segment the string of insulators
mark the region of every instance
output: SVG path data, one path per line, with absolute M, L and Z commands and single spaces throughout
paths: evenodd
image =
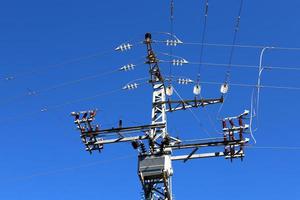
M 144 143 L 142 143 L 140 144 L 141 152 L 144 154 L 148 153 L 147 152 L 146 148 Z
M 119 71 L 129 71 L 134 70 L 136 65 L 132 64 L 127 64 L 129 65 L 125 65 L 119 69 L 121 70 Z
M 133 46 L 133 45 L 128 43 L 126 44 L 122 44 L 116 48 L 114 49 L 117 51 L 125 51 L 130 50 Z
M 178 81 L 179 84 L 189 84 L 194 82 L 194 81 L 188 78 L 179 78 Z
M 122 88 L 125 90 L 133 90 L 137 88 L 139 84 L 135 83 L 131 83 L 133 84 L 128 84 Z
M 169 39 L 165 41 L 163 42 L 165 42 L 167 46 L 177 46 L 179 44 L 183 44 L 183 42 L 181 40 L 177 39 L 171 40 L 173 39 L 169 40 Z
M 182 66 L 184 64 L 188 64 L 189 62 L 187 60 L 183 59 L 173 59 L 172 62 L 173 65 L 176 66 Z

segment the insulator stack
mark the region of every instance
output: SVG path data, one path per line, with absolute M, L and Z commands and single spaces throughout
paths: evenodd
M 183 44 L 183 42 L 178 39 L 174 39 L 176 40 L 166 40 L 165 42 L 167 46 L 177 46 L 179 44 Z
M 115 51 L 125 51 L 129 50 L 134 46 L 132 44 L 126 43 L 128 44 L 123 44 L 119 46 L 116 48 L 115 47 Z
M 188 64 L 188 61 L 184 59 L 173 59 L 172 62 L 173 65 L 176 66 L 182 66 L 184 64 Z
M 194 81 L 188 78 L 179 78 L 178 81 L 179 84 L 189 84 L 194 82 Z
M 141 153 L 146 154 L 147 152 L 147 150 L 144 143 L 140 143 Z
M 135 83 L 131 83 L 133 84 L 129 84 L 123 87 L 124 90 L 133 90 L 137 88 L 139 84 Z
M 121 70 L 119 71 L 130 71 L 134 70 L 136 65 L 132 64 L 127 64 L 129 65 L 125 65 L 119 69 Z

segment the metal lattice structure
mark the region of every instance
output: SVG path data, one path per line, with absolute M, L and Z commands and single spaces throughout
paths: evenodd
M 152 48 L 152 39 L 150 33 L 146 33 L 144 43 L 147 49 L 147 59 L 146 63 L 149 67 L 150 78 L 149 82 L 153 87 L 151 124 L 140 126 L 123 127 L 121 120 L 118 127 L 109 129 L 103 129 L 98 125 L 93 124 L 96 115 L 96 111 L 73 112 L 72 114 L 75 118 L 75 123 L 80 131 L 82 140 L 88 152 L 101 151 L 106 144 L 111 144 L 125 142 L 131 142 L 133 148 L 139 150 L 138 161 L 138 175 L 140 179 L 144 193 L 145 200 L 173 200 L 172 189 L 172 178 L 173 172 L 172 161 L 176 161 L 180 160 L 185 162 L 191 159 L 218 157 L 224 157 L 227 159 L 244 158 L 244 147 L 250 140 L 244 137 L 244 133 L 250 127 L 243 122 L 248 113 L 248 110 L 238 116 L 226 118 L 222 121 L 223 129 L 223 137 L 198 140 L 193 140 L 197 142 L 185 142 L 170 135 L 167 128 L 167 113 L 182 110 L 201 107 L 216 104 L 223 103 L 223 97 L 212 99 L 199 99 L 195 98 L 190 100 L 174 100 L 166 99 L 166 90 L 165 81 L 159 67 L 159 62 Z M 222 147 L 222 151 L 198 154 L 197 151 L 201 148 L 212 148 Z M 191 150 L 190 154 L 179 154 L 184 150 Z

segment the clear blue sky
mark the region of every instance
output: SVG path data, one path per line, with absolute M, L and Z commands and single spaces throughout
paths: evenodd
M 109 91 L 118 89 L 131 80 L 148 76 L 148 69 L 146 65 L 140 65 L 135 71 L 126 73 L 115 73 L 62 86 L 61 84 L 113 70 L 129 63 L 141 64 L 145 51 L 144 46 L 138 46 L 131 51 L 119 54 L 112 51 L 104 56 L 92 57 L 75 62 L 78 58 L 111 50 L 121 43 L 130 40 L 141 41 L 145 32 L 169 31 L 169 2 L 161 0 L 101 1 L 58 0 L 46 1 L 29 0 L 25 1 L 2 1 L 0 8 L 0 40 L 1 114 L 0 193 L 0 199 L 11 200 L 55 200 L 107 199 L 112 200 L 129 199 L 140 199 L 142 190 L 137 175 L 137 166 L 136 153 L 129 144 L 106 146 L 102 154 L 89 155 L 84 149 L 69 113 L 73 111 L 97 108 L 101 110 L 96 120 L 105 127 L 115 126 L 121 117 L 126 125 L 132 125 L 138 123 L 146 124 L 150 122 L 151 98 L 151 87 L 145 85 L 132 92 L 118 91 L 106 96 L 92 97 Z M 203 199 L 270 199 L 274 200 L 291 199 L 299 199 L 300 193 L 299 150 L 279 150 L 247 149 L 244 163 L 237 160 L 232 163 L 222 158 L 197 160 L 186 163 L 174 163 L 174 174 L 173 189 L 175 198 L 179 200 L 188 199 L 194 200 Z M 240 31 L 237 40 L 237 44 L 265 45 L 291 47 L 300 47 L 299 1 L 244 0 Z M 300 146 L 300 139 L 298 127 L 300 90 L 282 90 L 264 88 L 261 96 L 259 129 L 255 134 L 258 146 Z M 210 0 L 206 42 L 231 44 L 233 35 L 233 28 L 240 0 L 218 1 Z M 215 119 L 219 106 L 210 106 L 204 113 L 201 109 L 193 111 L 202 122 L 201 128 L 189 111 L 169 114 L 169 132 L 184 139 L 205 138 L 203 127 L 214 136 L 218 136 L 207 118 L 208 113 L 219 130 L 221 124 Z M 203 1 L 196 0 L 184 1 L 175 1 L 175 32 L 180 39 L 187 42 L 200 42 L 203 24 Z M 250 107 L 250 99 L 252 88 L 231 86 L 230 95 L 221 113 L 222 116 L 235 115 Z M 271 85 L 300 87 L 300 71 L 292 70 L 267 70 L 263 75 L 263 85 Z M 266 53 L 264 64 L 274 66 L 300 66 L 300 51 L 284 51 L 274 50 Z M 237 48 L 233 58 L 233 64 L 259 65 L 259 49 Z M 227 63 L 230 49 L 217 47 L 204 47 L 203 62 L 220 63 Z M 231 79 L 234 83 L 256 84 L 257 69 L 232 68 Z M 227 68 L 202 66 L 201 71 L 202 81 L 211 81 L 222 82 Z M 190 61 L 199 61 L 200 46 L 185 45 L 174 48 L 174 54 L 181 56 Z M 188 65 L 180 68 L 173 68 L 173 75 L 182 75 L 195 79 L 198 66 Z M 208 98 L 219 97 L 219 85 L 203 85 L 203 96 Z M 176 86 L 183 98 L 193 98 L 192 86 Z M 156 51 L 169 52 L 168 48 L 163 45 L 154 45 Z M 168 64 L 161 65 L 163 72 L 168 73 Z M 14 80 L 4 81 L 5 77 L 13 76 Z M 28 95 L 29 91 L 36 92 L 36 95 Z M 86 97 L 86 101 L 73 102 Z M 44 108 L 48 108 L 48 112 L 39 112 Z M 164 39 L 159 35 L 153 35 L 159 39 Z

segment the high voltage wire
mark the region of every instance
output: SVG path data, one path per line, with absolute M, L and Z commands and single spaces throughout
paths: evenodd
M 243 0 L 241 0 L 238 14 L 236 21 L 236 23 L 234 29 L 234 34 L 233 38 L 230 52 L 229 57 L 228 68 L 225 76 L 224 85 L 229 85 L 230 83 L 231 73 L 232 63 L 235 47 L 236 42 L 237 38 L 237 36 L 240 26 L 240 22 L 243 5 Z M 219 117 L 225 103 L 230 93 L 227 92 L 224 96 L 224 103 L 221 104 L 218 111 L 217 115 L 217 119 Z
M 255 149 L 270 150 L 300 150 L 300 146 L 244 146 L 250 149 Z
M 128 155 L 126 156 L 122 156 L 114 158 L 107 160 L 103 160 L 89 163 L 75 166 L 66 167 L 54 170 L 49 171 L 39 172 L 29 175 L 25 176 L 21 176 L 5 180 L 5 182 L 17 182 L 26 180 L 34 178 L 47 176 L 56 174 L 60 174 L 68 171 L 72 171 L 89 167 L 96 166 L 102 164 L 110 163 L 111 162 L 132 158 L 136 155 Z
M 201 40 L 202 44 L 204 43 L 206 35 L 207 25 L 208 12 L 209 4 L 208 0 L 206 0 L 205 3 L 204 7 L 205 9 L 204 14 L 204 18 L 202 34 L 202 38 Z M 199 61 L 198 71 L 197 78 L 198 83 L 200 80 L 200 70 L 202 69 L 200 69 L 203 57 L 204 45 L 201 45 Z
M 188 108 L 188 109 L 198 124 L 199 126 L 205 133 L 208 137 L 211 135 L 203 125 L 201 122 L 201 121 L 194 112 L 191 108 Z M 179 94 L 175 88 L 174 86 L 173 90 L 174 88 L 174 91 L 179 98 L 183 101 L 184 101 L 180 94 Z
M 171 41 L 174 34 L 174 0 L 170 0 L 170 34 L 171 32 L 170 37 L 170 39 Z M 170 62 L 169 67 L 169 76 L 173 75 L 172 74 L 172 65 Z M 170 50 L 169 48 L 170 54 L 173 54 L 173 45 L 170 45 Z
M 8 81 L 9 80 L 13 80 L 17 78 L 18 77 L 23 77 L 30 76 L 41 73 L 48 70 L 53 69 L 60 67 L 64 67 L 66 65 L 78 62 L 95 57 L 103 56 L 113 52 L 113 50 L 108 50 L 110 51 L 105 51 L 97 53 L 89 54 L 91 55 L 84 56 L 77 58 L 69 60 L 56 64 L 46 66 L 46 67 L 30 71 L 21 73 L 16 73 L 13 75 L 8 75 L 1 78 L 0 80 Z
M 276 66 L 266 65 L 261 67 L 265 68 L 263 69 L 269 70 L 267 69 L 284 70 L 291 70 L 300 71 L 300 66 Z M 222 63 L 205 62 L 199 63 L 200 62 L 189 61 L 188 64 L 191 65 L 198 65 L 200 64 L 204 66 L 217 67 L 228 67 L 228 64 Z M 241 68 L 250 68 L 259 69 L 259 67 L 258 65 L 254 65 L 238 64 L 231 64 L 232 67 Z M 160 60 L 160 62 L 171 63 L 172 63 L 172 61 L 168 61 Z
M 74 100 L 65 101 L 65 102 L 48 106 L 41 107 L 39 110 L 33 111 L 22 115 L 18 114 L 17 116 L 9 117 L 6 118 L 1 120 L 0 123 L 5 123 L 9 121 L 13 121 L 26 118 L 29 116 L 35 115 L 41 113 L 45 113 L 49 111 L 58 109 L 65 106 L 73 104 L 90 100 L 100 97 L 106 96 L 109 95 L 122 91 L 122 89 L 114 89 L 116 90 L 112 90 L 104 92 L 99 93 L 95 95 L 90 96 Z
M 5 182 L 17 182 L 31 179 L 39 177 L 43 177 L 52 175 L 57 174 L 61 174 L 67 172 L 85 168 L 102 164 L 104 164 L 116 161 L 128 159 L 135 157 L 135 155 L 130 155 L 126 156 L 122 156 L 107 160 L 103 160 L 89 163 L 75 166 L 73 165 L 69 167 L 64 167 L 59 169 L 46 171 L 34 173 L 29 175 L 21 176 L 9 179 L 6 179 Z M 288 151 L 298 151 L 300 150 L 300 146 L 254 146 L 246 145 L 245 148 L 256 150 L 262 150 L 279 151 L 283 150 Z M 200 140 L 183 140 L 186 142 L 198 141 Z
M 43 93 L 43 94 L 57 89 L 61 88 L 78 83 L 84 81 L 94 79 L 112 74 L 122 71 L 118 68 L 113 70 L 112 70 L 95 74 L 83 77 L 78 79 L 65 82 L 63 82 L 59 84 L 45 88 L 37 90 L 32 90 L 30 91 L 26 94 L 15 97 L 8 100 L 4 104 L 15 102 L 19 101 L 27 97 L 31 96 L 35 96 Z M 134 66 L 136 67 L 142 64 L 139 64 L 141 63 L 137 64 Z M 0 105 L 4 105 L 2 104 L 0 103 Z
M 95 74 L 90 76 L 82 77 L 82 78 L 66 82 L 61 83 L 57 85 L 38 90 L 33 90 L 29 92 L 26 94 L 15 97 L 10 99 L 3 103 L 0 103 L 1 106 L 9 104 L 7 103 L 17 102 L 27 97 L 34 96 L 44 93 L 45 93 L 61 88 L 87 80 L 98 78 L 103 76 L 112 74 L 119 71 L 120 70 L 113 70 L 111 71 L 103 72 L 99 74 Z
M 231 48 L 230 53 L 228 65 L 228 71 L 226 73 L 226 78 L 225 83 L 228 83 L 230 79 L 231 66 L 233 58 L 234 50 L 235 50 L 235 46 L 234 46 L 236 43 L 237 38 L 237 34 L 239 30 L 240 26 L 240 22 L 241 16 L 243 5 L 243 0 L 240 1 L 240 6 L 238 15 L 234 31 L 234 35 Z
M 69 105 L 81 102 L 92 100 L 96 98 L 97 98 L 114 94 L 125 90 L 121 88 L 119 88 L 117 89 L 111 90 L 103 92 L 90 96 L 74 100 L 72 100 L 66 101 L 61 103 L 48 106 L 41 107 L 39 110 L 34 111 L 21 115 L 18 114 L 17 116 L 10 117 L 0 120 L 0 124 L 3 123 L 10 122 L 8 121 L 13 121 L 26 118 L 29 116 L 35 115 L 41 113 L 46 113 L 50 111 L 58 109 Z M 134 80 L 137 81 L 145 79 L 146 78 L 139 78 Z M 147 84 L 147 82 L 143 83 L 140 83 L 139 86 L 141 86 L 145 84 Z
M 262 49 L 269 46 L 271 46 L 269 47 L 273 49 L 271 50 L 281 50 L 296 51 L 300 51 L 300 47 L 284 47 L 268 45 L 259 45 L 241 44 L 234 44 L 218 43 L 205 43 L 199 42 L 185 41 L 180 45 L 201 45 L 215 47 L 227 47 L 244 48 Z M 165 41 L 159 40 L 155 40 L 155 43 L 165 43 Z
M 107 50 L 100 52 L 94 53 L 89 55 L 83 56 L 76 58 L 64 61 L 56 64 L 48 65 L 44 67 L 38 69 L 20 73 L 16 73 L 11 75 L 2 75 L 2 77 L 0 77 L 0 81 L 10 81 L 15 79 L 19 77 L 23 77 L 32 76 L 42 73 L 49 70 L 61 67 L 64 67 L 69 64 L 75 63 L 92 58 L 103 56 L 111 54 L 116 51 L 115 50 L 113 46 L 111 50 Z M 141 44 L 141 42 L 134 42 L 133 45 Z
M 294 87 L 284 86 L 268 85 L 262 85 L 258 86 L 261 88 L 279 89 L 292 90 L 300 90 L 300 87 Z M 235 83 L 231 83 L 231 86 L 235 86 L 248 87 L 259 87 L 256 85 L 254 84 Z M 206 84 L 219 85 L 223 83 L 220 82 L 208 81 L 202 81 L 199 83 Z

